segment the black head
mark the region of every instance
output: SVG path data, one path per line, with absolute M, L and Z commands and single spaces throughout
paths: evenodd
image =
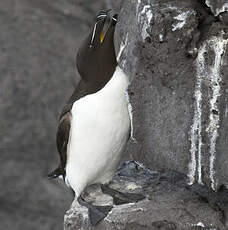
M 102 12 L 97 16 L 96 21 L 92 30 L 87 38 L 83 42 L 78 50 L 76 63 L 79 74 L 80 73 L 81 77 L 84 81 L 91 82 L 100 84 L 105 83 L 110 80 L 117 65 L 116 57 L 114 48 L 114 44 L 113 40 L 116 22 L 117 20 L 117 14 L 112 17 L 109 15 L 107 10 L 107 12 Z

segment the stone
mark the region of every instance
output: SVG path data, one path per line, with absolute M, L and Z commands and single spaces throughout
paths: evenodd
M 115 13 L 119 13 L 121 9 L 123 2 L 123 0 L 114 0 L 116 1 L 110 0 L 106 0 L 106 8 L 108 9 L 112 9 Z
M 91 227 L 88 218 L 87 209 L 81 206 L 75 200 L 70 209 L 65 215 L 64 230 L 71 230 L 77 229 L 88 230 L 92 229 L 107 230 L 116 229 L 121 230 L 139 230 L 157 230 L 161 229 L 168 230 L 195 230 L 199 229 L 204 230 L 225 230 L 227 226 L 225 217 L 228 204 L 228 191 L 225 189 L 219 193 L 216 193 L 211 189 L 204 185 L 195 185 L 189 186 L 186 182 L 186 175 L 172 171 L 166 172 L 159 172 L 153 171 L 134 161 L 127 161 L 121 166 L 110 185 L 111 187 L 123 192 L 142 193 L 147 197 L 145 199 L 136 203 L 132 203 L 115 206 L 106 218 L 94 227 Z M 112 202 L 108 198 L 101 193 L 98 185 L 95 189 L 93 185 L 93 188 L 86 191 L 85 198 L 96 204 L 109 204 Z
M 147 166 L 156 170 L 163 169 L 175 170 L 188 175 L 187 180 L 189 184 L 197 183 L 210 185 L 215 190 L 222 185 L 228 185 L 227 153 L 228 145 L 227 139 L 228 123 L 227 109 L 228 91 L 227 85 L 228 81 L 227 75 L 228 69 L 227 61 L 228 25 L 212 14 L 209 7 L 201 1 L 159 1 L 129 0 L 124 2 L 119 16 L 119 20 L 116 28 L 115 41 L 117 56 L 120 65 L 130 77 L 131 81 L 129 91 L 133 114 L 134 136 L 137 142 L 129 144 L 126 156 L 141 161 Z
M 222 13 L 226 11 L 228 11 L 228 4 L 227 0 L 206 0 L 205 3 L 210 9 L 215 16 L 217 16 Z

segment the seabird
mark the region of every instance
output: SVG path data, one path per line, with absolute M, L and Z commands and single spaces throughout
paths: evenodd
M 107 11 L 99 14 L 92 30 L 80 47 L 77 54 L 77 67 L 81 80 L 61 113 L 57 133 L 57 147 L 60 157 L 60 164 L 57 169 L 52 172 L 48 175 L 51 179 L 62 176 L 65 182 L 74 192 L 79 203 L 89 209 L 89 216 L 91 224 L 95 225 L 107 215 L 113 206 L 94 206 L 83 199 L 82 193 L 87 186 L 98 183 L 102 185 L 102 191 L 111 195 L 122 204 L 131 201 L 137 201 L 143 198 L 142 196 L 134 196 L 126 195 L 111 189 L 106 186 L 111 180 L 119 165 L 128 140 L 130 136 L 131 124 L 129 110 L 129 104 L 127 90 L 129 83 L 128 77 L 117 64 L 113 40 L 117 16 L 118 15 L 110 16 Z

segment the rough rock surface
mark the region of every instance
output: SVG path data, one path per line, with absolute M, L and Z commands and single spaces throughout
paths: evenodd
M 227 0 L 206 0 L 205 2 L 206 4 L 211 10 L 214 15 L 217 16 L 220 14 L 225 12 L 228 11 L 228 4 Z
M 119 62 L 132 79 L 132 83 L 129 89 L 133 108 L 134 134 L 138 143 L 129 145 L 128 152 L 133 158 L 141 161 L 151 168 L 156 169 L 172 169 L 187 174 L 189 183 L 205 183 L 216 189 L 222 184 L 228 185 L 227 153 L 228 145 L 227 137 L 228 127 L 228 65 L 227 61 L 228 57 L 228 24 L 215 15 L 211 11 L 216 11 L 217 7 L 226 9 L 227 1 L 216 1 L 208 8 L 210 1 L 205 2 L 196 0 L 168 1 L 126 0 L 123 5 L 116 30 L 116 46 Z
M 91 227 L 88 220 L 87 209 L 79 205 L 75 200 L 71 208 L 65 215 L 64 230 L 76 230 L 74 229 L 88 230 L 92 229 L 107 230 L 115 229 L 122 230 L 157 230 L 161 229 L 166 230 L 223 230 L 227 229 L 226 222 L 226 209 L 228 206 L 228 191 L 224 189 L 217 193 L 205 186 L 199 185 L 194 185 L 190 186 L 186 184 L 186 176 L 176 172 L 158 172 L 152 171 L 133 161 L 129 161 L 124 163 L 109 186 L 123 192 L 140 193 L 144 194 L 147 198 L 137 203 L 132 203 L 115 206 L 106 218 L 95 227 Z M 94 204 L 108 204 L 107 195 L 102 195 L 99 190 L 94 188 L 87 192 L 85 198 L 91 201 L 94 197 Z
M 107 9 L 112 9 L 114 12 L 119 13 L 122 7 L 124 0 L 106 0 L 106 5 Z

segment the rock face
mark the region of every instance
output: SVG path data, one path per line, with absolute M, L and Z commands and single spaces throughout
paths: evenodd
M 116 12 L 114 13 L 119 13 L 122 7 L 123 3 L 124 0 L 114 0 L 116 1 L 110 0 L 106 0 L 106 8 L 108 9 L 112 9 L 112 11 Z
M 228 145 L 227 137 L 228 133 L 228 49 L 228 27 L 226 20 L 227 1 L 202 1 L 190 0 L 181 1 L 130 0 L 124 1 L 116 31 L 116 44 L 119 62 L 132 79 L 130 92 L 133 109 L 134 133 L 137 143 L 129 145 L 128 152 L 133 158 L 141 161 L 151 168 L 156 169 L 172 169 L 188 175 L 188 183 L 192 184 L 197 182 L 201 184 L 208 184 L 215 190 L 222 184 L 228 185 L 227 153 Z
M 226 221 L 225 217 L 228 204 L 228 190 L 222 190 L 218 193 L 201 185 L 194 185 L 190 186 L 186 184 L 186 176 L 182 174 L 174 172 L 154 172 L 133 161 L 129 161 L 124 163 L 109 186 L 123 192 L 140 193 L 144 194 L 147 198 L 137 203 L 132 203 L 115 206 L 106 218 L 94 228 L 90 226 L 88 218 L 87 209 L 81 206 L 75 201 L 72 205 L 71 209 L 65 214 L 64 230 L 76 230 L 74 229 L 88 230 L 92 229 L 107 230 L 115 229 L 122 230 L 157 230 L 161 229 L 168 230 L 226 230 Z M 93 199 L 87 195 L 90 194 L 95 199 L 93 203 L 98 204 L 109 204 L 108 197 L 101 194 L 98 189 L 92 188 L 87 194 L 86 199 Z
M 228 11 L 228 2 L 225 0 L 206 0 L 205 2 L 207 6 L 211 9 L 212 13 L 216 16 L 221 15 L 219 14 L 224 13 Z

